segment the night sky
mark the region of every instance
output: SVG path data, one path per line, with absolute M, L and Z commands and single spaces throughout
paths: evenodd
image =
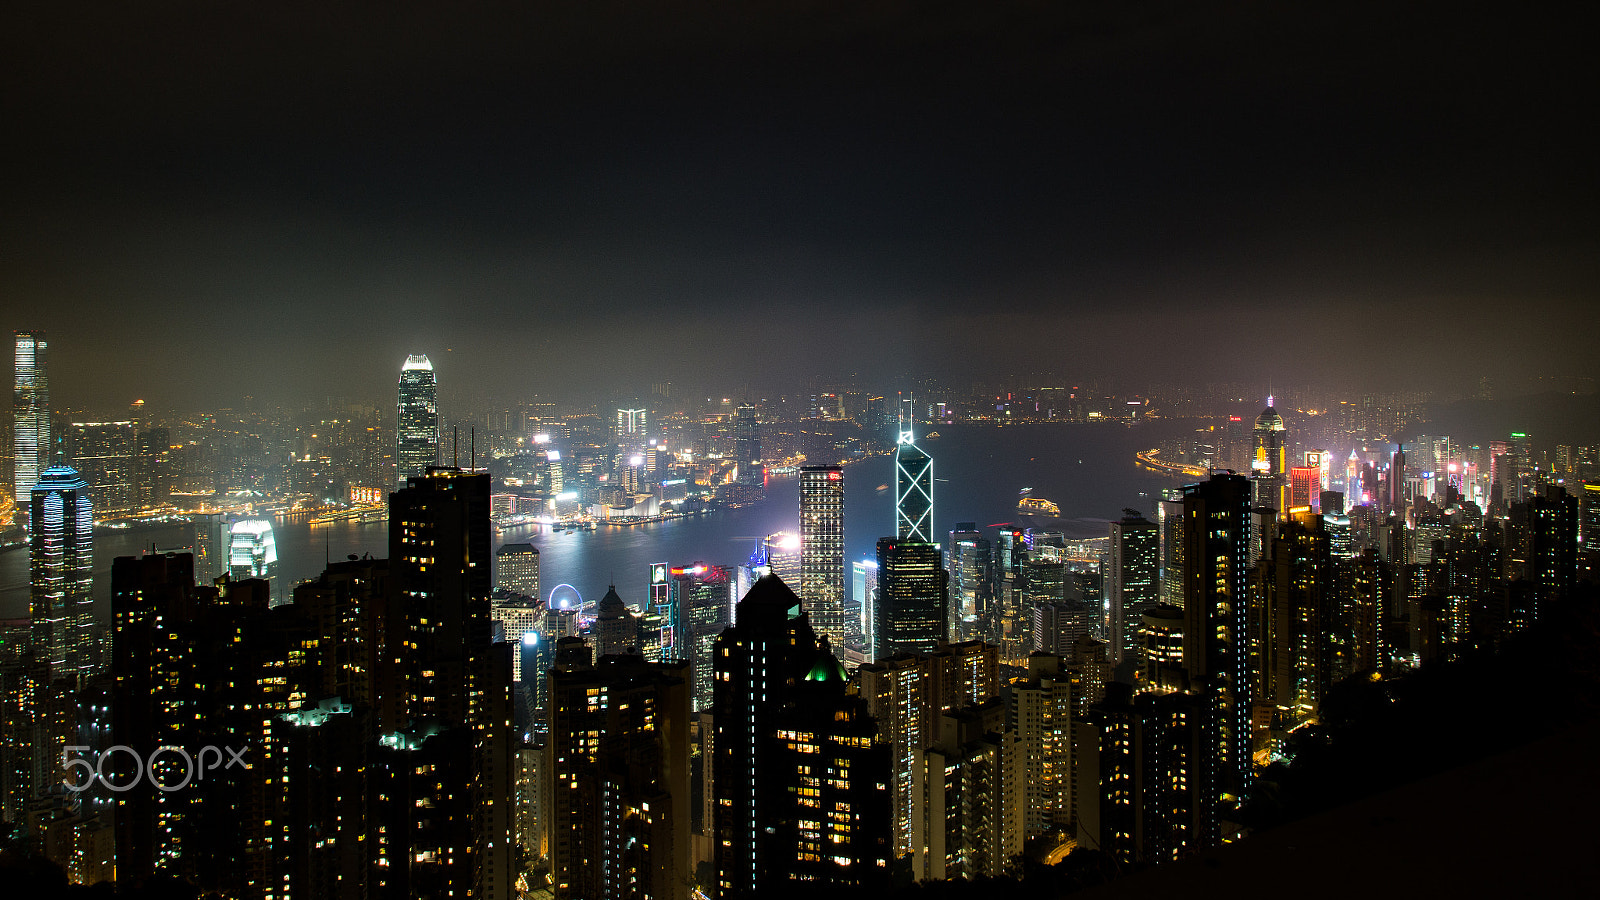
M 1586 29 L 1542 11 L 1447 3 L 722 2 L 382 4 L 161 2 L 11 4 L 0 23 L 4 192 L 0 236 L 0 327 L 48 330 L 56 406 L 116 408 L 137 396 L 166 405 L 232 404 L 244 392 L 277 403 L 330 394 L 387 401 L 406 353 L 430 353 L 446 382 L 505 397 L 670 380 L 715 386 L 857 372 L 865 378 L 1051 370 L 1079 378 L 1320 381 L 1451 390 L 1487 374 L 1509 382 L 1535 375 L 1600 375 L 1600 357 L 1577 329 L 1592 323 L 1600 279 L 1593 74 Z

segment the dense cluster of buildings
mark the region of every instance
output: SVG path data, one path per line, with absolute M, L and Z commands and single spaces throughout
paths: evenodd
M 194 547 L 117 559 L 111 571 L 111 626 L 94 622 L 91 588 L 93 530 L 104 485 L 39 450 L 50 416 L 18 400 L 12 480 L 27 483 L 32 616 L 0 625 L 0 818 L 77 883 L 176 876 L 219 895 L 251 898 L 434 896 L 596 898 L 759 897 L 797 888 L 882 890 L 904 881 L 1008 875 L 1026 851 L 1057 858 L 1074 847 L 1096 848 L 1129 865 L 1156 864 L 1239 837 L 1238 808 L 1293 730 L 1314 721 L 1331 685 L 1493 649 L 1571 596 L 1600 547 L 1592 448 L 1557 448 L 1558 465 L 1535 463 L 1525 435 L 1478 450 L 1435 436 L 1384 450 L 1299 448 L 1272 400 L 1249 429 L 1249 451 L 1163 497 L 1150 514 L 1127 509 L 1102 538 L 1075 541 L 1049 529 L 962 524 L 936 535 L 934 459 L 916 441 L 917 410 L 902 404 L 894 451 L 894 515 L 870 560 L 846 560 L 843 536 L 847 466 L 799 465 L 797 533 L 769 536 L 743 565 L 659 562 L 590 605 L 543 589 L 537 546 L 494 543 L 492 520 L 535 504 L 636 502 L 678 475 L 736 498 L 759 492 L 767 463 L 756 409 L 732 405 L 717 454 L 673 454 L 644 406 L 619 407 L 603 442 L 553 429 L 517 452 L 530 468 L 483 471 L 474 445 L 446 465 L 432 364 L 412 355 L 401 372 L 393 453 L 399 487 L 387 495 L 389 558 L 333 561 L 315 581 L 277 585 L 270 520 L 220 512 L 197 515 Z M 18 380 L 43 390 L 43 337 L 18 334 Z

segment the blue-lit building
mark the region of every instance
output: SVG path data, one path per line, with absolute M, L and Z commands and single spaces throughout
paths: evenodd
M 93 513 L 87 482 L 70 466 L 52 466 L 41 471 L 31 487 L 31 590 L 32 642 L 36 659 L 48 664 L 52 678 L 91 676 L 98 666 L 94 632 L 92 585 L 93 547 Z

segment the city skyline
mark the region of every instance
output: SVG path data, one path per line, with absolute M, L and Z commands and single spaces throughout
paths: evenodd
M 0 189 L 0 328 L 12 332 L 11 410 L 0 419 L 0 882 L 17 895 L 696 900 L 1054 898 L 1114 881 L 1129 897 L 1213 892 L 1414 895 L 1459 882 L 1463 893 L 1559 895 L 1581 881 L 1588 790 L 1579 753 L 1600 731 L 1600 355 L 1581 348 L 1600 295 L 1600 192 L 1586 112 L 1598 101 L 1586 31 L 1541 8 L 1478 10 L 1438 1 L 1326 5 L 788 0 L 776 3 L 489 0 L 466 5 L 45 4 L 16 11 L 0 31 Z

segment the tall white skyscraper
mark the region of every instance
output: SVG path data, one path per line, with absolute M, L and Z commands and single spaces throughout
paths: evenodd
M 14 435 L 14 464 L 13 483 L 14 497 L 19 507 L 27 504 L 33 487 L 50 463 L 51 438 L 47 362 L 47 342 L 42 332 L 16 331 L 15 336 Z
M 424 476 L 428 467 L 438 464 L 439 426 L 437 404 L 437 386 L 434 370 L 426 354 L 409 355 L 403 366 L 399 382 L 396 462 L 397 480 L 399 487 L 405 487 L 408 478 Z
M 808 466 L 800 469 L 799 508 L 801 546 L 801 570 L 799 594 L 810 614 L 811 624 L 819 636 L 825 636 L 833 648 L 843 648 L 854 629 L 846 610 L 844 599 L 844 493 L 842 468 L 838 466 Z
M 93 517 L 88 484 L 70 467 L 59 466 L 42 469 L 31 488 L 31 539 L 30 544 L 32 641 L 36 657 L 49 663 L 51 678 L 93 675 L 96 662 L 93 629 L 92 571 L 93 556 Z

